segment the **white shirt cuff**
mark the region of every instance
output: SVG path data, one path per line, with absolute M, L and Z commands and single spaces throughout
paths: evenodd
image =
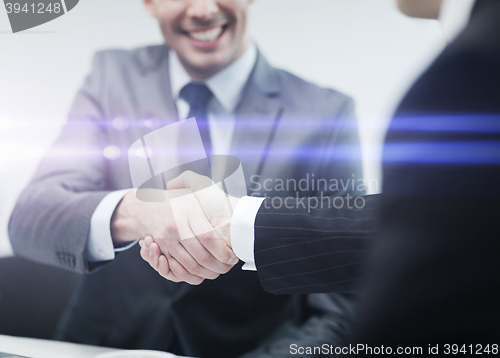
M 134 245 L 138 240 L 123 247 L 115 249 L 112 241 L 110 224 L 112 216 L 118 204 L 122 199 L 131 189 L 115 191 L 110 193 L 103 198 L 95 210 L 91 218 L 90 230 L 85 251 L 87 259 L 91 262 L 99 262 L 113 260 L 115 257 L 115 252 L 123 251 Z
M 265 198 L 252 197 L 248 196 L 245 196 L 241 198 L 236 206 L 231 219 L 230 228 L 231 246 L 236 256 L 245 263 L 242 268 L 244 270 L 249 270 L 256 271 L 254 255 L 254 226 L 257 214 Z

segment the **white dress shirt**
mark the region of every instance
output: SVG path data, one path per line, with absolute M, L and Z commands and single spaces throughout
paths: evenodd
M 213 153 L 217 155 L 225 155 L 229 154 L 235 126 L 234 112 L 241 98 L 243 89 L 256 62 L 257 52 L 255 45 L 251 42 L 244 53 L 234 62 L 204 82 L 214 95 L 208 104 L 207 111 Z M 89 235 L 86 248 L 87 259 L 92 262 L 108 261 L 114 259 L 115 253 L 129 248 L 135 244 L 138 240 L 124 247 L 116 248 L 113 245 L 110 228 L 111 220 L 114 210 L 125 194 L 133 189 L 128 189 L 113 192 L 104 197 L 97 207 L 92 216 Z M 169 71 L 171 92 L 176 104 L 180 120 L 185 119 L 189 113 L 189 104 L 179 96 L 181 89 L 193 80 L 182 65 L 175 51 L 169 51 Z
M 256 270 L 254 255 L 254 243 L 255 239 L 254 230 L 254 225 L 258 211 L 260 208 L 264 199 L 260 198 L 246 196 L 239 201 L 235 209 L 231 223 L 230 232 L 233 249 L 238 258 L 245 262 L 243 269 Z M 439 18 L 444 33 L 448 41 L 452 41 L 466 26 L 469 20 L 475 0 L 444 0 L 441 6 Z
M 469 20 L 475 0 L 443 0 L 440 10 L 439 20 L 445 36 L 448 42 L 450 42 L 455 39 L 458 35 L 466 26 Z

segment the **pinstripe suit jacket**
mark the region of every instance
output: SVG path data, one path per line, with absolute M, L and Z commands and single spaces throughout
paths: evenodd
M 323 292 L 344 290 L 362 275 L 370 274 L 363 289 L 367 291 L 360 315 L 360 325 L 353 342 L 372 346 L 423 347 L 425 355 L 430 344 L 465 344 L 470 355 L 477 351 L 482 353 L 487 344 L 496 344 L 500 335 L 500 297 L 497 288 L 500 283 L 499 237 L 500 193 L 498 182 L 500 168 L 500 0 L 477 0 L 468 27 L 444 51 L 414 85 L 401 103 L 389 128 L 384 149 L 383 178 L 383 195 L 369 199 L 364 210 L 317 210 L 310 214 L 301 209 L 276 210 L 262 206 L 256 221 L 255 258 L 262 285 L 271 292 Z M 358 264 L 364 260 L 361 253 L 376 228 L 376 244 L 363 273 Z M 442 353 L 445 347 L 441 345 L 438 352 Z
M 284 206 L 279 208 L 273 207 L 272 199 L 266 199 L 258 213 L 255 225 L 255 260 L 261 283 L 266 290 L 273 293 L 349 292 L 355 292 L 363 275 L 364 261 L 376 231 L 374 218 L 380 197 L 376 195 L 357 197 L 337 196 L 325 197 L 323 207 L 311 208 L 306 201 L 299 199 L 288 201 L 288 208 Z
M 500 295 L 496 289 L 500 284 L 500 240 L 500 191 L 498 182 L 500 168 L 500 0 L 476 0 L 468 26 L 444 51 L 414 85 L 399 106 L 388 132 L 384 154 L 384 198 L 381 204 L 379 223 L 381 234 L 371 265 L 372 276 L 366 287 L 367 293 L 356 341 L 373 345 L 426 347 L 440 343 L 440 354 L 447 344 L 467 345 L 467 354 L 484 353 L 484 346 L 497 343 L 500 336 Z

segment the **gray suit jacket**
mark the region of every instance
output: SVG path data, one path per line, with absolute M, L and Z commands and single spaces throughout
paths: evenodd
M 256 272 L 243 272 L 239 266 L 214 281 L 207 281 L 197 287 L 173 283 L 161 278 L 139 256 L 137 246 L 118 255 L 113 261 L 93 266 L 84 255 L 92 214 L 103 197 L 111 191 L 131 187 L 126 149 L 136 140 L 151 131 L 144 120 L 154 117 L 160 119 L 164 125 L 179 120 L 170 90 L 168 74 L 168 47 L 161 45 L 126 51 L 103 51 L 95 56 L 92 72 L 79 92 L 61 135 L 40 165 L 32 181 L 21 195 L 11 217 L 9 232 L 15 254 L 86 274 L 61 323 L 58 338 L 70 341 L 117 347 L 169 350 L 176 335 L 187 355 L 206 357 L 231 357 L 243 355 L 265 357 L 288 356 L 292 342 L 302 346 L 319 346 L 324 343 L 336 345 L 341 343 L 347 329 L 352 303 L 351 299 L 340 294 L 307 296 L 271 295 L 263 291 Z M 362 178 L 357 127 L 353 117 L 353 100 L 335 91 L 323 89 L 285 72 L 271 68 L 260 54 L 236 111 L 237 120 L 231 153 L 241 160 L 250 194 L 274 196 L 310 196 L 318 193 L 310 186 L 304 190 L 278 186 L 280 180 L 314 178 L 339 179 Z M 105 159 L 101 151 L 108 145 L 120 147 L 122 155 L 114 160 Z M 111 125 L 118 116 L 128 120 L 128 128 Z

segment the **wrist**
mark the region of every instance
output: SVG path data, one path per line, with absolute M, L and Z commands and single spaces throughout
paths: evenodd
M 136 198 L 135 192 L 131 191 L 125 195 L 116 208 L 111 219 L 111 227 L 110 225 L 112 241 L 115 247 L 119 247 L 125 245 L 142 237 L 141 234 L 141 224 L 134 213 L 138 210 L 136 209 L 142 210 L 137 206 L 140 206 L 142 202 Z
M 225 223 L 216 229 L 216 230 L 225 242 L 227 246 L 231 249 L 232 249 L 230 230 L 230 225 L 232 218 L 232 216 L 237 205 L 241 198 L 231 197 L 233 196 L 228 196 L 230 203 L 231 208 L 230 213 L 231 216 L 225 220 L 224 219 Z

